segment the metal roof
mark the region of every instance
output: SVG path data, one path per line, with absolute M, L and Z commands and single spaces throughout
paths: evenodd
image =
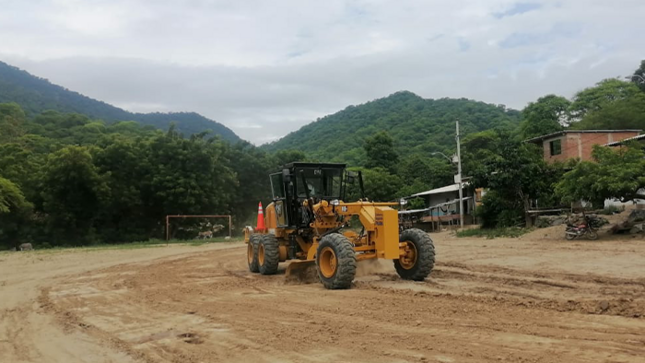
M 459 189 L 459 184 L 454 184 L 446 186 L 426 191 L 411 195 L 410 197 L 415 197 L 428 195 L 445 193 L 450 192 L 458 191 Z M 469 183 L 465 182 L 461 184 L 464 189 L 468 184 Z
M 639 135 L 621 140 L 605 144 L 604 146 L 617 146 L 629 141 L 636 140 L 640 140 L 645 138 L 645 134 L 641 134 L 643 135 Z
M 525 140 L 525 142 L 534 142 L 562 135 L 569 133 L 608 133 L 631 132 L 637 132 L 639 133 L 643 130 L 637 129 L 623 129 L 621 130 L 565 130 L 543 135 L 529 139 Z
M 303 162 L 292 162 L 285 165 L 284 164 L 284 168 L 300 167 L 309 168 L 345 168 L 347 164 L 341 163 L 323 163 Z
M 430 210 L 448 205 L 450 205 L 455 204 L 459 202 L 459 198 L 457 198 L 446 202 L 440 203 L 424 209 L 407 210 L 401 211 L 398 212 L 399 215 L 404 214 L 413 214 L 430 211 Z M 468 196 L 470 197 L 466 197 L 462 198 L 462 201 L 468 200 L 472 199 L 472 196 Z

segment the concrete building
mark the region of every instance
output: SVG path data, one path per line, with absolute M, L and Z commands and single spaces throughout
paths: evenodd
M 540 145 L 543 149 L 544 160 L 548 162 L 563 161 L 573 158 L 578 158 L 582 160 L 592 160 L 591 153 L 594 145 L 605 145 L 621 141 L 625 139 L 635 137 L 639 135 L 642 130 L 565 130 L 525 140 L 528 142 Z

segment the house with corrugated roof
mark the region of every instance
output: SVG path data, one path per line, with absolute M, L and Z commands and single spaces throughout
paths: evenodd
M 405 198 L 407 199 L 422 198 L 424 201 L 425 208 L 402 211 L 399 212 L 402 221 L 411 217 L 418 226 L 427 230 L 439 230 L 441 225 L 459 225 L 460 221 L 460 208 L 464 209 L 464 224 L 474 224 L 474 218 L 473 216 L 476 205 L 481 202 L 484 192 L 479 188 L 474 194 L 469 187 L 469 182 L 462 183 L 463 194 L 462 203 L 459 203 L 459 184 L 457 183 L 417 193 Z

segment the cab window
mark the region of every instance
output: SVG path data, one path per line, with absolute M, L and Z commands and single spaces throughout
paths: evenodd
M 283 180 L 282 175 L 281 173 L 275 173 L 277 174 L 272 174 L 270 177 L 272 189 L 272 191 L 274 199 L 284 198 L 285 197 Z

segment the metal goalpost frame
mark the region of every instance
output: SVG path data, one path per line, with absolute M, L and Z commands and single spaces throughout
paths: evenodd
M 173 218 L 228 218 L 229 232 L 229 238 L 232 238 L 232 215 L 166 215 L 166 241 L 170 240 L 170 219 Z

